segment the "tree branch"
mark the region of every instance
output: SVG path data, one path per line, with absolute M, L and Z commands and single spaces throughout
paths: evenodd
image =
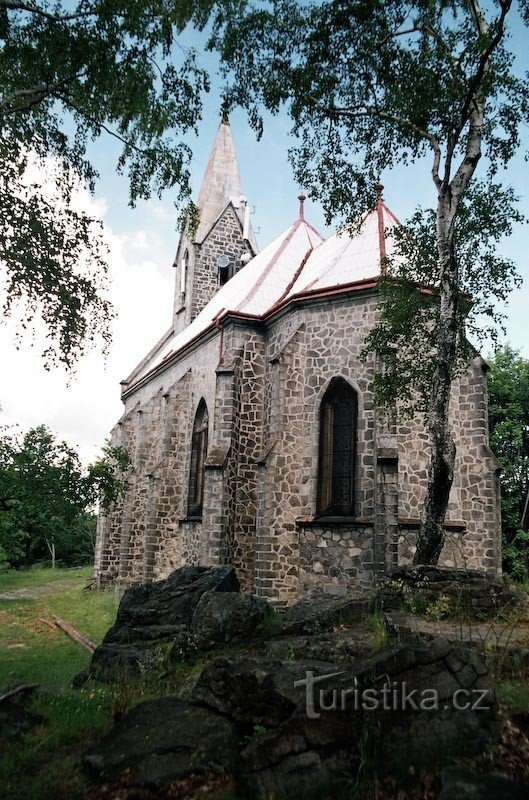
M 438 141 L 434 135 L 407 119 L 379 109 L 370 108 L 366 106 L 362 108 L 342 108 L 335 106 L 326 106 L 312 95 L 308 98 L 322 110 L 322 111 L 330 116 L 343 117 L 352 119 L 364 117 L 371 117 L 394 123 L 414 133 L 419 137 L 428 141 L 430 144 L 434 153 L 434 163 L 432 169 L 432 176 L 435 184 L 438 188 L 442 185 L 438 174 L 441 155 L 441 149 Z
M 40 16 L 50 21 L 57 22 L 64 22 L 97 15 L 97 11 L 92 9 L 82 12 L 77 12 L 64 15 L 56 15 L 36 6 L 26 3 L 13 0 L 0 0 L 0 9 L 3 8 L 7 11 L 21 11 Z
M 51 84 L 45 83 L 25 89 L 18 90 L 3 98 L 0 103 L 0 109 L 2 113 L 16 113 L 20 111 L 27 110 L 42 101 L 73 81 L 85 76 L 87 72 L 80 72 L 71 75 L 56 83 Z M 32 101 L 22 106 L 16 106 L 12 105 L 13 101 L 19 98 L 26 98 L 25 97 L 36 98 Z

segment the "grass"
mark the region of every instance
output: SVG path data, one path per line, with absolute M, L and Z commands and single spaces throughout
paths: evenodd
M 515 712 L 523 711 L 529 712 L 529 682 L 520 680 L 506 680 L 498 685 L 498 693 L 500 702 Z
M 76 568 L 66 569 L 34 568 L 26 570 L 10 570 L 6 572 L 0 573 L 0 594 L 28 587 L 48 587 L 54 583 L 70 583 L 78 586 L 80 578 L 84 581 L 90 579 L 92 569 L 90 566 Z
M 17 683 L 37 683 L 63 686 L 68 685 L 76 674 L 87 668 L 90 655 L 58 630 L 53 630 L 38 620 L 42 618 L 51 620 L 53 614 L 62 617 L 87 638 L 98 644 L 115 618 L 116 608 L 113 592 L 86 592 L 84 587 L 90 574 L 89 567 L 74 571 L 48 570 L 34 570 L 0 575 L 0 594 L 25 587 L 31 587 L 34 591 L 34 597 L 19 597 L 15 600 L 0 600 L 0 688 Z M 40 588 L 45 588 L 46 592 L 38 593 Z
M 3 746 L 0 756 L 0 783 L 3 800 L 40 800 L 50 794 L 57 800 L 82 798 L 86 790 L 87 779 L 80 767 L 80 754 L 97 735 L 108 727 L 112 720 L 114 698 L 108 686 L 95 687 L 89 684 L 81 690 L 71 689 L 72 678 L 88 666 L 90 655 L 61 632 L 39 622 L 39 617 L 51 620 L 53 613 L 62 617 L 81 633 L 98 644 L 115 617 L 116 607 L 113 593 L 88 592 L 84 590 L 91 569 L 85 568 L 77 570 L 54 570 L 43 569 L 0 574 L 0 594 L 30 588 L 30 596 L 21 596 L 14 600 L 0 600 L 0 689 L 22 683 L 38 683 L 44 688 L 31 699 L 31 710 L 41 714 L 47 721 L 15 741 L 9 741 Z

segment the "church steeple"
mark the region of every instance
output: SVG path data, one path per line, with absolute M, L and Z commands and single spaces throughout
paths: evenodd
M 237 160 L 229 120 L 223 119 L 219 126 L 200 190 L 197 203 L 200 216 L 200 222 L 194 240 L 200 244 L 231 198 L 235 200 L 238 204 L 243 193 Z
M 178 249 L 176 261 L 175 314 L 175 329 L 180 330 L 191 322 L 224 282 L 258 252 L 257 245 L 250 221 L 249 205 L 243 191 L 229 120 L 224 116 L 219 126 L 196 203 L 199 214 L 199 223 L 192 238 L 186 231 L 182 236 Z

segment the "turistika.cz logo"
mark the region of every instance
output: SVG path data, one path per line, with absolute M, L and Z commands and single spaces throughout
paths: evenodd
M 401 682 L 387 680 L 379 687 L 362 687 L 355 677 L 351 686 L 329 688 L 321 685 L 327 680 L 348 674 L 344 671 L 330 673 L 318 676 L 312 671 L 306 671 L 305 678 L 294 682 L 294 687 L 306 687 L 306 714 L 309 719 L 319 719 L 324 712 L 337 711 L 415 711 L 432 712 L 452 708 L 457 711 L 482 711 L 490 709 L 492 700 L 490 689 L 457 689 L 448 699 L 440 698 L 438 690 L 434 688 L 409 689 L 405 681 Z

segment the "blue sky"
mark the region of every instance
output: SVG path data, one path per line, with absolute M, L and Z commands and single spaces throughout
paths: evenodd
M 43 342 L 42 332 L 36 332 L 36 350 L 27 340 L 15 351 L 11 326 L 0 327 L 0 354 L 4 373 L 13 377 L 0 391 L 0 424 L 20 424 L 23 429 L 43 422 L 71 444 L 78 445 L 84 460 L 92 459 L 122 411 L 118 385 L 169 326 L 171 319 L 173 280 L 172 265 L 177 245 L 176 213 L 170 191 L 162 199 L 139 203 L 135 209 L 129 208 L 127 179 L 116 174 L 115 166 L 119 152 L 118 144 L 106 137 L 92 144 L 90 154 L 101 175 L 94 198 L 85 197 L 86 205 L 103 218 L 111 252 L 112 299 L 118 311 L 112 349 L 106 363 L 97 351 L 82 359 L 74 376 L 70 377 L 60 370 L 44 371 L 37 347 Z M 284 116 L 266 117 L 263 137 L 258 143 L 242 112 L 237 112 L 230 118 L 245 193 L 255 210 L 252 221 L 261 248 L 289 226 L 297 215 L 299 187 L 293 181 L 287 155 L 290 143 L 288 119 Z M 514 260 L 525 281 L 523 287 L 512 296 L 507 309 L 507 340 L 529 358 L 529 226 L 519 226 L 511 239 L 502 243 L 502 251 Z M 429 175 L 430 163 L 428 159 L 411 167 L 401 167 L 381 176 L 386 203 L 401 220 L 405 220 L 418 205 L 431 206 L 435 203 L 435 191 Z M 198 137 L 187 138 L 194 152 L 192 171 L 195 195 L 198 191 L 219 121 L 219 85 L 217 81 L 206 101 Z M 529 216 L 529 165 L 521 154 L 513 160 L 506 178 L 520 195 L 522 210 Z M 332 232 L 324 225 L 322 208 L 308 200 L 306 204 L 306 218 L 323 234 Z M 516 29 L 513 35 L 516 50 L 529 67 L 529 47 L 526 54 L 527 32 Z M 526 125 L 522 130 L 525 148 L 529 146 L 529 131 Z M 203 55 L 203 65 L 212 66 L 211 56 Z

